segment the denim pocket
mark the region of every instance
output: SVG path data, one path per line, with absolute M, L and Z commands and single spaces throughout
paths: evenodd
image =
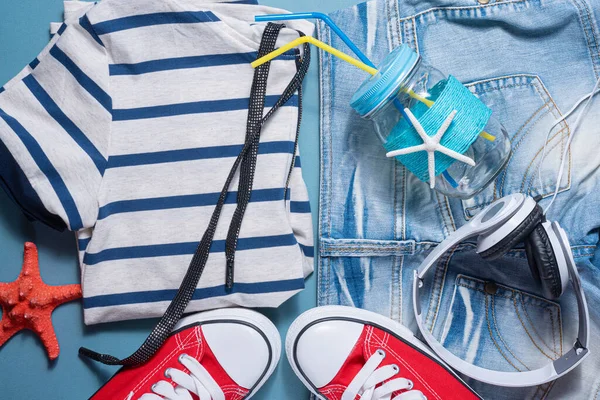
M 441 335 L 441 342 L 446 348 L 459 357 L 469 362 L 485 368 L 502 371 L 525 371 L 538 368 L 561 356 L 563 351 L 562 319 L 560 305 L 537 296 L 512 288 L 492 282 L 488 282 L 463 275 L 457 275 L 450 311 L 447 315 Z
M 561 163 L 569 132 L 569 125 L 564 121 L 552 128 L 554 122 L 562 116 L 550 94 L 539 77 L 535 75 L 515 75 L 469 83 L 466 86 L 494 111 L 494 115 L 506 128 L 511 141 L 512 151 L 505 166 L 493 182 L 475 197 L 463 201 L 465 216 L 468 219 L 476 215 L 478 211 L 498 198 L 516 192 L 524 193 L 533 197 L 540 196 L 545 197 L 551 195 L 555 189 L 557 172 Z M 568 151 L 564 174 L 560 183 L 560 191 L 568 190 L 571 183 L 571 155 Z M 547 141 L 546 149 L 544 158 L 544 146 Z

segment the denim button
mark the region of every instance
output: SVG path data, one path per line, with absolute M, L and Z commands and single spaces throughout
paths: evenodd
M 496 283 L 494 282 L 486 282 L 484 286 L 484 289 L 487 294 L 494 295 L 497 293 L 498 288 Z

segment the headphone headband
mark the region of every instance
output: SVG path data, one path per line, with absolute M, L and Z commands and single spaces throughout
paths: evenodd
M 566 234 L 557 222 L 552 222 L 552 230 L 557 238 L 566 260 L 570 280 L 577 298 L 579 325 L 577 339 L 572 349 L 558 359 L 536 370 L 521 372 L 508 372 L 491 370 L 473 365 L 459 358 L 443 347 L 425 326 L 423 321 L 420 302 L 420 289 L 424 286 L 427 273 L 442 255 L 458 244 L 468 239 L 491 231 L 499 227 L 514 216 L 521 218 L 519 211 L 532 199 L 520 194 L 514 194 L 502 198 L 491 204 L 483 210 L 470 222 L 457 230 L 434 249 L 414 273 L 413 292 L 413 304 L 416 318 L 419 329 L 424 338 L 437 355 L 451 367 L 464 374 L 477 380 L 490 384 L 508 387 L 519 387 L 539 385 L 556 379 L 576 367 L 589 353 L 587 346 L 589 334 L 589 316 L 585 296 Z

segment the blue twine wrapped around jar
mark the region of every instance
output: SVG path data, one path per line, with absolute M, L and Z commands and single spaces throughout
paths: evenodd
M 446 119 L 453 111 L 457 111 L 456 116 L 442 138 L 440 144 L 461 154 L 465 153 L 474 142 L 487 124 L 492 114 L 491 110 L 459 81 L 451 75 L 447 79 L 439 82 L 431 89 L 429 99 L 435 103 L 430 107 L 421 102 L 416 102 L 410 109 L 429 136 L 434 136 Z M 419 145 L 424 143 L 408 119 L 402 118 L 391 131 L 384 145 L 388 152 Z M 428 157 L 426 152 L 419 152 L 397 156 L 396 159 L 404 165 L 423 182 L 429 182 L 428 163 Z M 437 151 L 435 155 L 436 176 L 448 169 L 457 160 Z

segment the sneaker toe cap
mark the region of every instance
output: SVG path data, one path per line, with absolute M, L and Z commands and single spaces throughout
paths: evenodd
M 204 336 L 208 345 L 221 366 L 233 381 L 244 388 L 250 389 L 259 381 L 271 364 L 271 359 L 276 355 L 264 336 L 255 329 L 243 324 L 216 323 L 202 326 Z
M 307 380 L 317 389 L 325 386 L 333 380 L 340 370 L 356 345 L 364 329 L 364 324 L 349 321 L 331 320 L 317 323 L 309 327 L 298 336 L 294 352 L 295 363 Z

